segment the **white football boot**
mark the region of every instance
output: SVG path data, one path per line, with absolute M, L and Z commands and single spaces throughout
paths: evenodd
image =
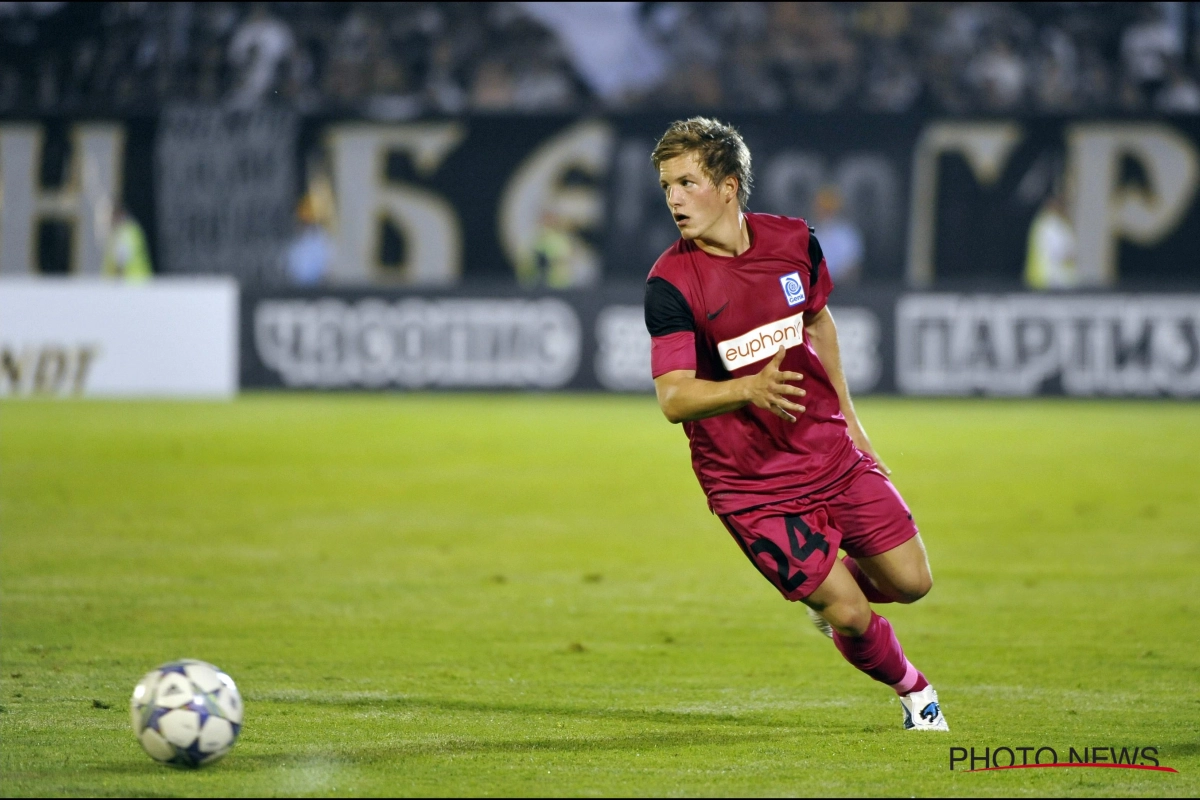
M 827 638 L 832 638 L 833 632 L 832 628 L 829 622 L 824 619 L 820 614 L 811 608 L 806 606 L 806 611 L 810 619 L 819 632 Z
M 949 731 L 948 725 L 941 710 L 936 691 L 930 684 L 925 688 L 900 697 L 900 701 L 904 712 L 904 730 L 920 730 Z

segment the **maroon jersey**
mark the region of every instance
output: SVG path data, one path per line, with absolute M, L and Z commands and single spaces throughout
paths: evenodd
M 647 279 L 645 309 L 647 327 L 652 337 L 652 368 L 654 377 L 676 370 L 694 370 L 700 380 L 722 381 L 758 373 L 783 344 L 788 350 L 780 369 L 801 373 L 807 396 L 792 399 L 807 408 L 793 424 L 751 404 L 732 412 L 682 424 L 690 442 L 694 469 L 714 513 L 725 514 L 779 500 L 801 497 L 823 488 L 854 467 L 863 457 L 850 439 L 835 389 L 804 333 L 803 314 L 822 310 L 833 287 L 817 239 L 804 220 L 759 213 L 746 213 L 751 245 L 737 257 L 709 256 L 692 241 L 680 240 L 657 260 Z

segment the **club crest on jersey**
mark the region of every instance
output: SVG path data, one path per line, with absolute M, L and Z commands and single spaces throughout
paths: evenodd
M 798 272 L 794 272 L 779 278 L 786 299 L 789 306 L 794 306 L 804 302 L 806 298 L 804 288 Z

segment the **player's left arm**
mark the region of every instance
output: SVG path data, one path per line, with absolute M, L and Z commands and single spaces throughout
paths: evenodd
M 823 307 L 817 312 L 805 312 L 804 321 L 806 333 L 839 398 L 840 409 L 847 423 L 849 435 L 860 450 L 873 458 L 884 473 L 890 475 L 890 470 L 875 452 L 856 413 L 843 371 L 835 323 L 828 307 Z

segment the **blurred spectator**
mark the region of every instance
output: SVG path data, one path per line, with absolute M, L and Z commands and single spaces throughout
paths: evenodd
M 1092 45 L 1080 49 L 1080 67 L 1075 92 L 1074 110 L 1086 109 L 1091 110 L 1098 110 L 1106 108 L 1110 102 L 1112 75 L 1113 71 L 1098 49 Z M 1046 110 L 1053 112 L 1056 108 L 1052 107 Z
M 544 211 L 541 217 L 538 234 L 526 258 L 517 265 L 518 279 L 523 286 L 534 287 L 567 288 L 575 282 L 572 267 L 572 258 L 574 251 L 572 240 L 561 219 L 553 211 Z
M 805 6 L 804 23 L 802 29 L 806 52 L 794 66 L 792 90 L 801 106 L 820 111 L 834 110 L 846 100 L 857 85 L 861 61 L 859 51 L 847 34 L 845 18 L 828 3 L 810 3 Z
M 1175 59 L 1169 64 L 1167 83 L 1154 99 L 1155 110 L 1167 113 L 1200 114 L 1200 85 L 1186 73 L 1181 61 Z
M 1056 184 L 1035 216 L 1029 230 L 1024 278 L 1027 287 L 1038 290 L 1075 288 L 1080 284 L 1075 264 L 1076 239 L 1073 227 L 1067 215 L 1065 197 Z
M 786 98 L 774 75 L 762 47 L 755 42 L 740 42 L 735 46 L 731 59 L 721 74 L 724 81 L 723 93 L 727 106 L 742 109 L 776 110 L 783 106 Z
M 1003 37 L 998 37 L 978 56 L 970 64 L 968 77 L 980 93 L 984 109 L 990 111 L 1013 111 L 1023 103 L 1027 77 L 1024 61 L 1017 55 L 1009 41 Z
M 330 46 L 330 52 L 324 86 L 326 102 L 339 109 L 351 109 L 366 99 L 368 92 L 370 61 L 373 56 L 377 56 L 380 49 L 378 44 L 379 32 L 371 23 L 363 10 L 353 9 L 337 28 Z
M 235 107 L 246 108 L 259 104 L 276 83 L 280 66 L 285 63 L 291 54 L 294 44 L 293 36 L 287 25 L 271 15 L 263 3 L 255 3 L 248 19 L 237 29 L 230 43 L 228 53 L 230 63 L 240 72 L 229 102 Z
M 568 74 L 549 59 L 543 56 L 535 56 L 527 60 L 518 71 L 513 92 L 512 107 L 521 111 L 564 111 L 570 109 L 575 103 L 575 88 Z
M 871 55 L 871 61 L 866 76 L 864 107 L 870 110 L 893 112 L 905 112 L 914 106 L 921 92 L 921 81 L 914 64 L 900 46 L 890 43 L 884 45 Z
M 853 285 L 860 282 L 864 249 L 863 236 L 856 225 L 842 214 L 842 197 L 837 187 L 825 186 L 818 190 L 815 200 L 816 234 L 826 261 L 830 276 L 836 285 Z
M 669 66 L 665 55 L 639 19 L 642 4 L 630 2 L 589 3 L 585 2 L 522 2 L 515 4 L 531 17 L 557 36 L 575 69 L 599 99 L 608 104 L 619 105 L 630 98 L 641 95 L 667 77 Z M 647 4 L 664 7 L 688 4 Z
M 108 277 L 122 278 L 130 282 L 142 282 L 150 279 L 153 274 L 148 247 L 143 229 L 136 219 L 124 207 L 118 206 L 113 213 L 102 269 L 103 274 Z
M 298 286 L 309 286 L 318 285 L 324 281 L 332 265 L 334 245 L 332 239 L 321 223 L 317 210 L 318 205 L 311 192 L 303 197 L 297 209 L 297 218 L 300 228 L 298 233 L 286 252 L 286 272 L 291 283 Z
M 1127 77 L 1143 96 L 1152 96 L 1167 80 L 1168 64 L 1171 60 L 1182 56 L 1183 42 L 1179 32 L 1171 25 L 1163 12 L 1164 3 L 1145 3 L 1140 6 L 1140 21 L 1126 28 L 1121 38 L 1121 54 Z
M 408 76 L 403 64 L 399 59 L 388 54 L 375 60 L 370 73 L 370 96 L 367 102 L 366 110 L 367 114 L 377 119 L 392 120 L 402 120 L 418 116 L 422 109 L 420 97 L 411 90 Z
M 1200 5 L 1171 3 L 1047 4 L 951 3 L 669 3 L 661 2 L 553 3 L 28 3 L 0 2 L 0 111 L 7 113 L 151 113 L 166 103 L 229 103 L 238 108 L 279 101 L 304 113 L 357 113 L 388 120 L 479 111 L 651 110 L 665 108 L 905 112 L 915 107 L 952 115 L 985 112 L 1093 113 L 1116 109 L 1189 109 L 1200 60 Z
M 924 62 L 923 67 L 930 90 L 936 105 L 951 113 L 965 113 L 970 109 L 970 88 L 965 78 L 966 66 L 969 60 L 976 52 L 984 21 L 977 4 L 944 5 L 937 9 L 938 13 L 930 20 L 928 39 L 924 48 Z
M 778 3 L 773 4 L 767 44 L 773 62 L 784 80 L 785 88 L 793 103 L 799 107 L 820 111 L 833 110 L 845 100 L 856 84 L 859 64 L 858 50 L 847 34 L 845 21 L 831 3 Z
M 763 2 L 716 3 L 709 6 L 711 23 L 717 32 L 720 59 L 717 63 L 722 103 L 725 107 L 751 109 L 775 110 L 783 106 L 786 99 L 776 75 L 776 71 L 766 47 L 770 10 L 769 4 Z
M 1033 82 L 1032 92 L 1035 108 L 1048 111 L 1070 111 L 1077 105 L 1076 96 L 1078 85 L 1079 62 L 1078 51 L 1071 36 L 1061 28 L 1051 25 L 1043 29 L 1040 38 L 1040 49 L 1033 72 Z
M 471 85 L 470 96 L 470 105 L 472 109 L 482 111 L 501 111 L 509 109 L 513 105 L 515 93 L 515 85 L 506 63 L 494 58 L 484 62 L 477 68 Z
M 674 72 L 667 81 L 652 94 L 655 104 L 662 107 L 681 110 L 688 109 L 699 109 L 708 110 L 720 108 L 725 105 L 724 91 L 719 74 L 713 66 L 702 62 L 693 62 L 683 69 Z
M 456 114 L 461 112 L 467 104 L 467 94 L 456 73 L 453 44 L 448 41 L 441 41 L 434 46 L 426 80 L 425 95 L 428 103 L 434 111 L 447 114 Z
M 722 47 L 719 32 L 706 13 L 707 5 L 699 3 L 654 3 L 646 17 L 646 25 L 653 35 L 660 49 L 677 71 L 685 71 L 690 64 L 716 64 L 721 57 Z
M 913 9 L 914 3 L 898 1 L 896 2 L 868 2 L 862 3 L 854 16 L 854 24 L 857 31 L 864 35 L 882 42 L 895 43 L 910 32 L 913 22 Z

